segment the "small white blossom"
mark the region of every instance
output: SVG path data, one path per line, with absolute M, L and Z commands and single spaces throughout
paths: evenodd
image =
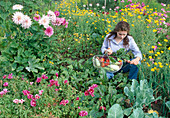
M 22 10 L 23 8 L 23 6 L 18 4 L 15 5 L 11 8 L 14 10 Z

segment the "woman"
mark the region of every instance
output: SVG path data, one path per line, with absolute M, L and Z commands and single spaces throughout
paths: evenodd
M 140 50 L 139 49 L 132 36 L 129 35 L 130 29 L 130 27 L 128 23 L 124 21 L 120 21 L 115 27 L 116 28 L 107 35 L 106 36 L 102 46 L 101 50 L 103 54 L 107 52 L 109 56 L 110 55 L 114 52 L 116 52 L 121 48 L 125 48 L 127 52 L 131 50 L 134 55 L 135 58 L 130 60 L 127 60 L 125 65 L 124 65 L 120 71 L 127 72 L 129 72 L 129 74 L 128 78 L 131 79 L 137 79 L 138 69 L 137 64 L 140 64 L 140 62 L 142 59 L 142 55 Z M 114 75 L 113 73 L 107 72 L 106 74 L 108 78 L 108 79 L 112 79 Z

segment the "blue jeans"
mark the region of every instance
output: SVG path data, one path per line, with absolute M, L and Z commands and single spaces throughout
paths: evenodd
M 137 75 L 139 70 L 137 66 L 133 64 L 130 64 L 125 62 L 123 65 L 125 65 L 116 73 L 115 74 L 116 74 L 120 72 L 127 73 L 125 72 L 129 72 L 128 78 L 131 79 L 137 79 Z M 106 73 L 108 79 L 112 79 L 114 75 L 114 74 L 115 73 L 107 72 Z M 140 64 L 141 64 L 140 60 L 139 63 Z

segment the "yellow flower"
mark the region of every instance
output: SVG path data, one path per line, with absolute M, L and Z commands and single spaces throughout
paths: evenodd
M 158 56 L 156 53 L 155 56 Z
M 45 61 L 45 59 L 42 60 Z
M 158 66 L 161 68 L 164 66 L 161 64 Z
M 94 28 L 97 29 L 97 27 Z
M 155 70 L 158 68 L 154 67 Z
M 154 65 L 157 65 L 159 63 L 155 62 Z
M 153 32 L 156 32 L 158 30 L 154 29 L 153 28 Z
M 88 23 L 88 21 L 85 22 Z
M 146 27 L 149 28 L 149 26 Z
M 152 56 L 149 56 L 149 59 L 152 59 Z
M 168 66 L 167 62 L 166 65 Z
M 159 113 L 155 110 L 149 110 L 148 113 L 150 114 L 155 112 L 159 117 Z
M 168 42 L 168 40 L 166 39 L 163 40 L 166 42 Z
M 161 53 L 164 53 L 164 51 L 161 51 Z
M 160 53 L 161 52 L 157 52 L 158 56 Z
M 134 24 L 132 24 L 132 27 L 134 27 Z
M 150 70 L 154 72 L 156 70 L 153 68 Z
M 89 38 L 86 39 L 89 40 Z
M 160 46 L 162 46 L 162 44 L 157 44 Z
M 158 64 L 163 64 L 160 62 L 158 62 Z
M 50 60 L 49 63 L 52 63 Z
M 153 49 L 152 51 L 149 51 L 149 53 L 153 53 Z
M 139 19 L 141 19 L 141 16 L 138 16 Z
M 152 46 L 152 48 L 155 48 L 155 46 Z
M 170 50 L 170 47 L 167 49 Z

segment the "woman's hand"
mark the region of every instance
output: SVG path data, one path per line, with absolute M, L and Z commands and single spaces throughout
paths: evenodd
M 107 52 L 108 55 L 110 55 L 114 52 L 110 49 L 112 48 L 109 48 L 105 50 L 105 54 Z
M 140 58 L 138 57 L 136 57 L 136 58 L 130 61 L 131 60 L 126 60 L 127 63 L 128 61 L 128 63 L 136 65 L 140 63 L 139 62 Z

